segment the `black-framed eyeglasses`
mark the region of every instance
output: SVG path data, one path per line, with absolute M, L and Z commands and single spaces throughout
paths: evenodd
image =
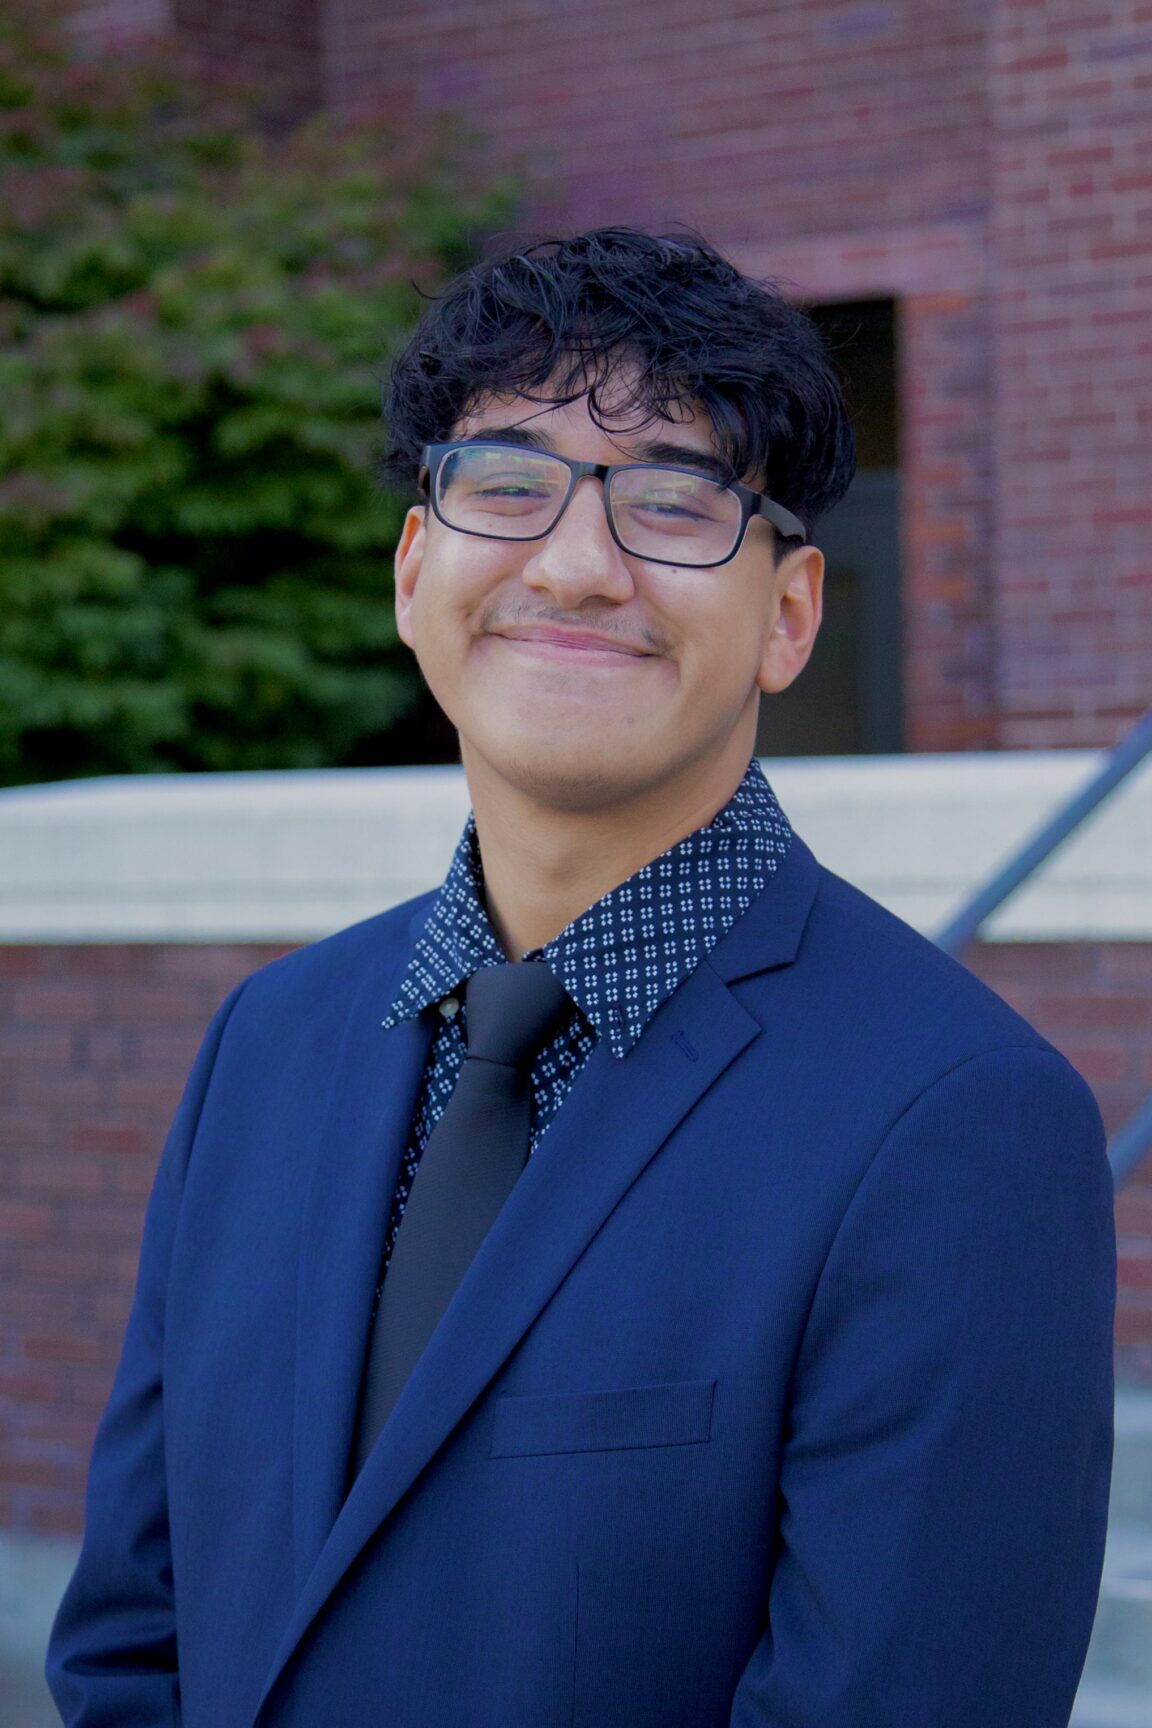
M 784 507 L 738 482 L 721 483 L 688 466 L 648 463 L 603 464 L 576 460 L 516 444 L 471 439 L 430 444 L 422 450 L 419 484 L 439 520 L 454 531 L 494 539 L 529 541 L 544 538 L 557 526 L 581 478 L 592 477 L 603 481 L 603 500 L 610 534 L 622 551 L 654 563 L 707 567 L 725 564 L 737 555 L 752 517 L 766 518 L 784 537 L 808 537 L 803 522 Z

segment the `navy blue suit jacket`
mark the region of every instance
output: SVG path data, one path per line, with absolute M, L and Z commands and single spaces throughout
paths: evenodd
M 381 1029 L 430 895 L 278 960 L 231 993 L 212 1023 L 160 1162 L 120 1364 L 91 1458 L 85 1544 L 53 1630 L 47 1674 L 66 1723 L 88 1728 L 787 1728 L 1065 1728 L 1088 1641 L 1101 1571 L 1112 1447 L 1113 1194 L 1099 1116 L 1089 1089 L 1063 1057 L 973 976 L 814 859 L 799 837 L 760 897 L 661 1009 L 625 1060 L 598 1045 L 475 1258 L 345 1503 L 342 1494 L 382 1237 L 430 1035 L 429 1018 Z

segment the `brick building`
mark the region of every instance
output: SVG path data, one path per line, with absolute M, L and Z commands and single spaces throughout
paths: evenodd
M 690 222 L 750 270 L 776 277 L 833 323 L 858 412 L 864 473 L 847 521 L 829 522 L 832 615 L 859 620 L 848 641 L 832 629 L 765 751 L 1011 748 L 1107 744 L 1148 705 L 1152 670 L 1152 4 L 1128 0 L 726 0 L 620 4 L 608 0 L 192 0 L 79 0 L 79 19 L 98 38 L 168 25 L 216 59 L 264 78 L 291 112 L 322 102 L 348 114 L 387 114 L 415 128 L 446 111 L 477 133 L 477 148 L 523 176 L 533 226 Z M 856 699 L 830 723 L 820 689 L 839 705 L 853 687 Z
M 856 487 L 825 527 L 831 597 L 818 657 L 761 734 L 764 755 L 1045 750 L 1110 744 L 1150 703 L 1152 655 L 1152 5 L 1123 0 L 794 0 L 612 5 L 606 0 L 415 0 L 82 0 L 77 23 L 95 41 L 173 29 L 212 56 L 266 78 L 289 116 L 326 102 L 350 114 L 384 111 L 415 127 L 442 109 L 464 118 L 494 162 L 514 166 L 531 191 L 525 220 L 540 228 L 620 221 L 693 224 L 747 268 L 776 278 L 818 313 L 838 347 L 858 418 L 863 469 Z M 283 930 L 228 937 L 0 939 L 0 1111 L 0 1246 L 7 1245 L 16 1328 L 0 1348 L 0 1528 L 78 1529 L 84 1462 L 128 1304 L 143 1204 L 166 1123 L 205 1021 L 234 980 L 297 938 Z M 1152 1086 L 1152 917 L 1140 927 L 1090 937 L 1077 927 L 982 945 L 969 961 L 1073 1058 L 1093 1083 L 1114 1129 Z M 1147 1165 L 1120 1200 L 1123 1296 L 1118 1342 L 1135 1363 L 1152 1361 L 1152 1173 Z

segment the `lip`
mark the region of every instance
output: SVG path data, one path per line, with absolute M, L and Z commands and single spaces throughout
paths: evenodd
M 512 626 L 505 630 L 493 632 L 515 647 L 553 657 L 618 662 L 653 657 L 650 650 L 622 642 L 616 638 L 592 632 L 571 631 L 552 626 Z

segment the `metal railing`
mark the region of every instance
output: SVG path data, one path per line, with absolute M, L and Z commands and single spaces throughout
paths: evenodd
M 936 944 L 950 955 L 958 956 L 978 932 L 984 923 L 1152 752 L 1152 710 L 1148 711 L 1108 754 L 1097 773 L 1044 823 L 934 937 Z M 1152 1145 L 1152 1098 L 1151 1094 L 1109 1142 L 1108 1154 L 1117 1188 L 1130 1175 Z

